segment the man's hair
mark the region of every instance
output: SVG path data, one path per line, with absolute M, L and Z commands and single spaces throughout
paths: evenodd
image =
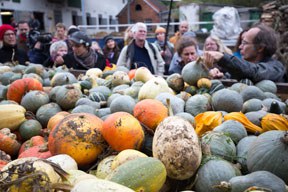
M 56 26 L 56 28 L 64 28 L 62 29 L 66 30 L 66 26 L 62 23 L 57 23 Z
M 131 29 L 133 33 L 138 32 L 140 28 L 145 28 L 146 32 L 147 31 L 147 27 L 145 23 L 139 22 L 137 22 L 137 23 L 133 25 L 132 29 Z
M 194 46 L 196 50 L 197 48 L 197 44 L 195 40 L 191 37 L 184 36 L 180 38 L 177 42 L 176 46 L 176 50 L 179 56 L 180 56 L 184 49 L 185 48 L 190 46 Z
M 254 27 L 257 28 L 260 30 L 253 40 L 253 44 L 254 44 L 256 48 L 264 48 L 263 53 L 264 57 L 270 57 L 275 53 L 277 48 L 278 40 L 276 33 L 272 28 L 267 26 L 263 24 L 258 24 L 258 25 Z
M 26 23 L 29 27 L 29 22 L 24 20 L 20 20 L 18 23 L 18 25 L 21 24 L 25 24 Z

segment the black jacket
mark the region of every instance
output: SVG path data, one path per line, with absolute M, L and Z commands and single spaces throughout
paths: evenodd
M 10 62 L 18 62 L 20 64 L 25 65 L 25 62 L 29 61 L 29 59 L 25 51 L 17 48 L 17 46 L 13 46 L 13 47 L 5 45 L 3 45 L 3 46 L 0 50 L 0 61 L 1 63 Z M 15 53 L 14 56 L 14 58 L 12 58 L 13 56 L 13 52 Z

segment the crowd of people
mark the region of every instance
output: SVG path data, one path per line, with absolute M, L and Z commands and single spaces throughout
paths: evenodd
M 233 51 L 223 44 L 223 42 L 217 36 L 213 35 L 208 36 L 205 40 L 202 51 L 199 47 L 196 34 L 189 30 L 189 23 L 186 21 L 182 21 L 179 26 L 179 30 L 173 36 L 169 38 L 165 28 L 160 26 L 155 29 L 155 41 L 152 43 L 147 40 L 147 27 L 145 23 L 139 22 L 132 25 L 127 28 L 123 37 L 123 41 L 118 44 L 112 35 L 108 35 L 103 38 L 104 46 L 101 48 L 96 40 L 93 41 L 87 34 L 73 25 L 68 28 L 62 23 L 56 24 L 56 30 L 54 35 L 35 33 L 31 22 L 23 21 L 19 21 L 15 26 L 4 24 L 0 26 L 0 41 L 2 41 L 2 46 L 0 50 L 0 63 L 4 64 L 7 63 L 14 65 L 20 64 L 24 65 L 28 63 L 39 63 L 46 67 L 54 67 L 65 65 L 69 68 L 86 70 L 92 68 L 100 68 L 101 70 L 114 64 L 118 66 L 124 66 L 130 69 L 135 69 L 141 67 L 147 67 L 154 75 L 169 75 L 175 73 L 181 73 L 184 66 L 200 57 L 204 58 L 204 63 L 209 70 L 210 77 L 216 79 L 225 78 L 241 80 L 246 78 L 256 82 L 267 79 L 277 82 L 287 82 L 286 70 L 283 64 L 273 58 L 277 48 L 277 34 L 273 29 L 262 23 L 255 24 L 250 29 L 244 30 L 240 33 L 237 42 Z

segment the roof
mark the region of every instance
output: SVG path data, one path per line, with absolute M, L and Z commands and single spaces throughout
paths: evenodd
M 141 0 L 150 6 L 154 11 L 155 9 L 155 12 L 159 13 L 165 11 L 169 10 L 168 9 L 160 0 Z M 129 4 L 128 2 L 123 8 L 117 15 L 117 17 L 125 11 L 126 11 L 128 6 L 129 6 Z M 136 0 L 133 0 L 129 3 L 133 3 Z

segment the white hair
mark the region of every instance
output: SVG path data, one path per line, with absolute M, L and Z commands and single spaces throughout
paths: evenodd
M 134 24 L 131 30 L 134 34 L 136 32 L 140 30 L 138 29 L 143 29 L 144 28 L 147 32 L 147 27 L 145 23 L 140 22 L 136 22 L 138 23 Z

